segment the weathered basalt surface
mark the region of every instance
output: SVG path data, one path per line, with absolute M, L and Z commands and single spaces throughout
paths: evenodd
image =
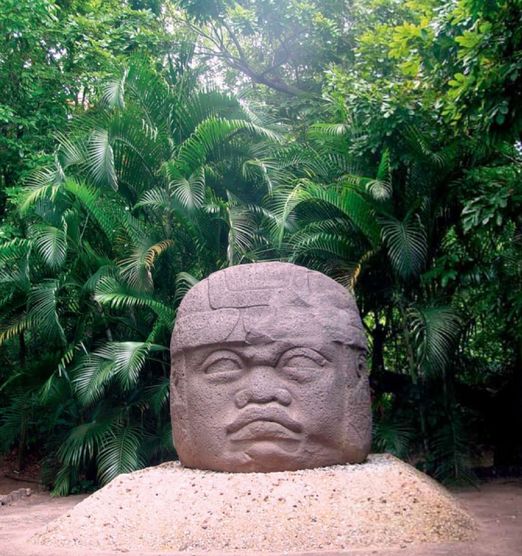
M 366 463 L 287 472 L 238 474 L 186 469 L 173 462 L 118 477 L 108 485 L 79 504 L 69 513 L 48 525 L 32 542 L 53 547 L 82 547 L 97 550 L 144 551 L 211 551 L 215 553 L 240 551 L 279 552 L 333 551 L 368 546 L 389 546 L 415 543 L 464 541 L 473 537 L 475 526 L 472 519 L 445 489 L 412 467 L 389 455 L 372 455 Z
M 212 274 L 192 288 L 183 299 L 178 311 L 171 343 L 171 410 L 174 444 L 182 464 L 187 467 L 229 472 L 263 472 L 286 471 L 365 461 L 371 446 L 371 405 L 366 359 L 366 341 L 360 316 L 353 296 L 341 285 L 323 274 L 292 264 L 280 262 L 261 262 L 230 267 Z

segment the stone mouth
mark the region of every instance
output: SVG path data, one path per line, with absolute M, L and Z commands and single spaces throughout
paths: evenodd
M 288 432 L 297 433 L 302 433 L 302 425 L 287 415 L 285 411 L 276 407 L 271 408 L 251 408 L 244 411 L 231 423 L 226 428 L 227 434 L 232 435 L 236 434 L 243 429 L 253 432 L 257 430 L 261 433 L 273 431 L 278 435 L 278 431 L 288 434 Z
M 295 432 L 278 422 L 269 420 L 255 420 L 244 426 L 230 435 L 230 440 L 235 442 L 248 441 L 260 441 L 267 440 L 272 441 L 277 440 L 294 441 L 298 440 L 298 436 Z

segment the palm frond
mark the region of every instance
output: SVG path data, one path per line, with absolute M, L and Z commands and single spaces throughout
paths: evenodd
M 102 202 L 101 192 L 89 184 L 72 179 L 67 179 L 64 185 L 65 189 L 81 201 L 85 207 L 97 222 L 102 230 L 109 239 L 113 239 L 118 228 L 121 222 L 125 220 L 124 216 L 125 212 L 123 208 L 119 206 L 118 202 L 115 199 L 110 205 L 106 202 Z
M 33 326 L 33 320 L 31 316 L 24 313 L 6 321 L 0 326 L 0 346 L 29 329 Z
M 109 432 L 114 425 L 114 420 L 105 418 L 107 419 L 94 419 L 93 421 L 81 424 L 73 428 L 59 448 L 57 455 L 62 464 L 66 466 L 78 467 L 94 457 L 99 449 L 104 438 Z
M 294 245 L 294 254 L 300 256 L 309 253 L 318 253 L 328 257 L 336 257 L 340 259 L 344 259 L 353 252 L 353 245 L 349 238 L 334 234 L 322 232 L 310 232 L 306 234 L 296 234 L 291 240 L 291 244 Z
M 170 420 L 166 421 L 163 421 L 160 426 L 155 428 L 152 432 L 146 431 L 148 432 L 144 435 L 143 452 L 147 454 L 149 460 L 163 461 L 174 458 L 176 454 L 173 443 L 172 428 Z
M 424 267 L 427 254 L 427 239 L 425 229 L 420 219 L 417 215 L 412 215 L 407 217 L 402 221 L 390 216 L 380 218 L 380 222 L 382 227 L 382 237 L 387 247 L 388 255 L 391 263 L 396 273 L 402 278 L 407 279 L 419 275 Z
M 33 286 L 29 292 L 28 301 L 28 317 L 36 331 L 45 336 L 58 337 L 66 345 L 65 333 L 60 323 L 57 310 L 58 304 L 57 295 L 60 288 L 60 284 L 57 280 L 47 279 Z
M 446 425 L 439 427 L 432 442 L 432 450 L 435 461 L 434 476 L 439 480 L 447 484 L 463 484 L 474 485 L 476 482 L 476 477 L 473 472 L 471 467 L 470 448 L 470 443 L 461 422 L 460 416 L 453 414 Z
M 391 198 L 393 192 L 392 187 L 390 161 L 390 153 L 388 149 L 385 149 L 382 154 L 377 172 L 376 179 L 370 179 L 366 184 L 366 188 L 369 194 L 375 199 L 379 201 L 385 201 Z
M 57 166 L 39 169 L 33 172 L 27 179 L 19 205 L 20 212 L 24 214 L 39 201 L 44 198 L 55 199 L 60 190 L 65 178 L 61 166 Z
M 57 387 L 58 378 L 54 372 L 53 372 L 50 377 L 46 380 L 38 391 L 38 395 L 40 403 L 45 404 L 49 403 L 53 398 L 55 393 L 60 390 Z
M 178 175 L 181 177 L 190 175 L 204 164 L 208 156 L 216 147 L 222 143 L 234 133 L 244 131 L 267 139 L 274 142 L 279 142 L 280 138 L 278 134 L 244 120 L 230 120 L 214 117 L 212 117 L 200 123 L 189 138 L 181 145 L 177 157 L 169 166 L 169 172 L 172 177 Z
M 107 348 L 101 348 L 102 352 L 98 352 L 90 353 L 81 358 L 79 364 L 73 372 L 73 378 L 72 383 L 79 400 L 84 406 L 88 406 L 97 401 L 104 395 L 106 387 L 114 377 L 116 373 L 113 358 L 105 356 L 104 351 Z
M 175 298 L 177 301 L 181 301 L 188 291 L 195 285 L 200 281 L 190 274 L 186 272 L 181 272 L 176 275 L 175 285 L 176 283 L 176 293 Z
M 132 254 L 118 263 L 120 267 L 122 276 L 129 286 L 139 291 L 149 291 L 153 289 L 153 284 L 152 271 L 156 258 L 158 257 L 174 244 L 172 240 L 164 240 L 155 243 L 151 240 L 145 238 L 134 250 Z
M 181 177 L 172 180 L 169 185 L 172 196 L 176 199 L 181 206 L 189 210 L 193 210 L 202 207 L 205 199 L 205 175 L 204 168 L 202 167 L 187 178 Z
M 335 209 L 348 218 L 364 235 L 372 246 L 375 247 L 380 244 L 380 227 L 376 217 L 374 205 L 350 184 L 335 185 L 330 187 L 324 187 L 308 180 L 302 182 L 302 186 L 298 195 L 301 202 L 323 203 Z
M 329 124 L 331 123 L 317 123 L 310 126 L 309 134 L 311 138 L 316 140 L 321 139 L 325 137 L 342 137 L 346 135 L 350 130 L 350 126 L 345 123 Z
M 107 184 L 116 191 L 118 187 L 118 183 L 114 161 L 114 152 L 110 140 L 108 131 L 103 129 L 98 129 L 93 131 L 89 140 L 87 147 L 88 155 L 87 166 L 95 182 L 103 185 Z
M 443 372 L 447 365 L 452 353 L 452 348 L 460 331 L 461 325 L 460 317 L 449 307 L 444 306 L 440 307 L 410 307 L 407 312 L 409 324 L 416 347 L 417 359 L 423 370 L 428 373 L 433 372 Z
M 111 434 L 104 440 L 103 445 L 97 457 L 98 471 L 98 475 L 102 484 L 106 484 L 122 473 L 128 473 L 136 470 L 142 468 L 145 464 L 140 452 L 141 435 L 139 429 L 130 425 L 121 425 L 111 430 Z
M 269 194 L 277 187 L 290 181 L 291 175 L 275 160 L 255 158 L 255 159 L 246 160 L 242 165 L 241 171 L 244 178 L 255 182 L 259 178 L 261 182 L 266 185 L 266 188 Z
M 102 397 L 107 386 L 113 379 L 117 381 L 123 391 L 129 390 L 136 385 L 149 353 L 157 351 L 167 351 L 166 347 L 146 342 L 109 342 L 94 352 L 86 355 L 76 369 L 73 384 L 80 400 L 86 405 L 90 405 Z
M 147 307 L 160 317 L 166 323 L 172 324 L 174 320 L 174 310 L 168 307 L 153 297 L 144 293 L 135 292 L 126 288 L 111 277 L 102 277 L 98 282 L 96 288 L 95 299 L 102 304 L 106 304 L 115 309 L 121 309 L 127 307 Z
M 77 475 L 77 469 L 72 466 L 67 466 L 63 465 L 58 471 L 55 478 L 53 488 L 51 492 L 51 496 L 66 496 L 71 493 L 71 489 Z
M 30 251 L 31 243 L 29 240 L 21 238 L 16 238 L 6 242 L 0 243 L 0 265 L 10 264 L 18 259 L 27 257 Z
M 269 197 L 268 202 L 269 210 L 273 217 L 269 224 L 269 228 L 273 234 L 276 247 L 280 248 L 283 242 L 285 234 L 292 228 L 292 218 L 295 208 L 302 202 L 301 195 L 302 184 L 298 184 L 294 187 L 282 187 L 277 189 L 272 196 Z
M 123 390 L 128 390 L 137 383 L 139 375 L 146 361 L 147 357 L 150 352 L 161 351 L 167 351 L 166 347 L 145 342 L 113 342 L 108 344 L 98 351 L 99 356 L 109 358 L 113 361 L 115 374 L 116 378 L 121 386 Z
M 62 229 L 53 226 L 41 225 L 33 225 L 30 229 L 29 233 L 32 238 L 37 251 L 48 266 L 52 269 L 56 269 L 62 266 L 65 261 L 67 253 L 67 225 L 65 221 Z
M 233 117 L 243 112 L 237 100 L 229 95 L 218 91 L 200 91 L 190 94 L 184 101 L 173 104 L 172 114 L 175 125 L 181 132 L 181 140 L 187 138 L 197 127 L 201 123 L 209 118 L 223 116 Z
M 22 427 L 26 424 L 30 414 L 34 408 L 32 397 L 30 393 L 25 392 L 22 394 L 16 394 L 11 396 L 8 404 L 0 409 L 0 452 L 6 452 L 16 440 L 20 433 Z
M 403 134 L 410 149 L 417 157 L 440 170 L 447 167 L 455 154 L 455 145 L 452 144 L 442 152 L 435 152 L 432 148 L 431 141 L 419 128 L 412 126 L 408 126 Z
M 25 292 L 30 288 L 30 270 L 29 259 L 33 243 L 29 240 L 17 238 L 0 244 L 0 284 L 10 284 L 14 289 Z
M 390 420 L 390 419 L 374 422 L 373 433 L 373 439 L 374 445 L 377 451 L 390 453 L 400 458 L 405 457 L 407 453 L 414 436 L 414 430 L 408 422 Z
M 91 293 L 95 292 L 97 284 L 101 278 L 106 277 L 110 277 L 115 278 L 118 274 L 118 267 L 113 264 L 105 264 L 107 265 L 102 265 L 87 279 L 82 288 L 82 291 Z
M 167 405 L 169 398 L 170 378 L 165 377 L 157 383 L 146 388 L 144 392 L 144 399 L 149 403 L 152 410 L 156 415 L 159 415 L 163 408 Z
M 238 257 L 247 252 L 253 245 L 257 237 L 257 227 L 252 214 L 247 207 L 239 203 L 232 201 L 227 208 L 227 222 L 229 227 L 227 251 L 227 258 L 230 266 L 238 262 Z
M 129 71 L 127 68 L 121 77 L 107 81 L 102 88 L 102 100 L 111 108 L 125 109 L 125 90 L 126 82 Z
M 87 151 L 83 140 L 79 139 L 73 140 L 69 136 L 62 133 L 57 133 L 56 138 L 59 143 L 59 154 L 63 164 L 64 170 L 72 166 L 82 166 L 86 163 Z
M 166 188 L 154 188 L 146 191 L 142 194 L 139 201 L 135 206 L 135 208 L 144 207 L 149 207 L 153 209 L 172 210 L 172 205 L 171 196 L 169 192 Z

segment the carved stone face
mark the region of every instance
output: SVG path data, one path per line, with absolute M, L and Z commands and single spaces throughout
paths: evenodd
M 371 416 L 368 381 L 365 362 L 366 346 L 359 316 L 354 300 L 344 288 L 326 276 L 288 263 L 258 263 L 233 267 L 215 273 L 192 288 L 181 304 L 172 339 L 171 410 L 175 445 L 181 462 L 188 467 L 234 472 L 290 470 L 364 461 L 368 453 L 371 439 Z

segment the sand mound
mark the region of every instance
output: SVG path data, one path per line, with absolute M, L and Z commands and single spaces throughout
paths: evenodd
M 33 538 L 34 542 L 55 547 L 82 547 L 128 551 L 232 551 L 236 550 L 285 551 L 337 550 L 357 547 L 390 545 L 417 542 L 441 542 L 467 540 L 473 536 L 474 523 L 446 490 L 418 471 L 389 455 L 372 455 L 365 464 L 339 466 L 291 472 L 234 474 L 185 469 L 173 462 L 118 477 L 108 485 L 79 504 L 69 513 L 48 525 L 45 531 Z

